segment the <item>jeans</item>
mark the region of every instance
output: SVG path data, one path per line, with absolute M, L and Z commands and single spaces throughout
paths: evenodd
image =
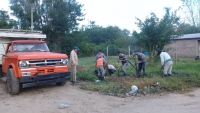
M 139 63 L 138 66 L 138 71 L 140 74 L 141 70 L 143 70 L 143 74 L 145 74 L 145 72 L 146 62 L 141 62 L 143 63 Z
M 126 68 L 128 65 L 128 63 L 124 63 L 123 65 L 122 63 L 122 70 L 124 74 L 125 77 L 126 75 Z
M 143 71 L 143 75 L 145 78 L 145 72 L 146 62 L 143 62 L 138 64 L 137 77 L 140 77 L 140 73 L 142 69 Z

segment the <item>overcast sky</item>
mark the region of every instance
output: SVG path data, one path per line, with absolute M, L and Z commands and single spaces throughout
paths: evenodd
M 162 17 L 165 12 L 164 11 L 164 7 L 171 7 L 172 11 L 178 9 L 179 6 L 181 6 L 181 0 L 75 0 L 81 4 L 85 4 L 83 8 L 86 15 L 85 20 L 80 23 L 84 25 L 89 23 L 89 21 L 95 21 L 97 25 L 103 26 L 105 27 L 109 25 L 115 26 L 119 26 L 121 29 L 125 29 L 125 28 L 131 31 L 135 30 L 139 30 L 135 24 L 136 20 L 135 21 L 135 17 L 137 17 L 143 20 L 144 20 L 146 16 L 150 15 L 151 12 L 154 12 L 158 17 Z M 9 7 L 8 0 L 1 0 L 0 7 L 0 9 L 9 10 Z

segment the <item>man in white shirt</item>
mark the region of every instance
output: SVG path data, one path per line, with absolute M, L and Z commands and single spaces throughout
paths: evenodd
M 107 64 L 107 68 L 108 72 L 110 75 L 114 75 L 114 72 L 116 72 L 116 68 L 111 64 Z
M 164 76 L 166 77 L 167 76 L 171 76 L 172 72 L 173 61 L 169 54 L 167 52 L 163 52 L 159 50 L 158 51 L 158 55 L 160 56 L 161 62 L 161 67 L 163 70 Z

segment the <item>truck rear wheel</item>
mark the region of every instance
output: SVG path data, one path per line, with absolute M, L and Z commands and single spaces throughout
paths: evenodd
M 59 82 L 55 84 L 59 86 L 63 86 L 67 83 L 65 82 Z
M 7 85 L 7 89 L 8 93 L 10 93 L 12 95 L 18 94 L 20 89 L 19 79 L 15 77 L 12 67 L 11 69 L 10 67 L 7 73 L 7 83 L 6 81 Z

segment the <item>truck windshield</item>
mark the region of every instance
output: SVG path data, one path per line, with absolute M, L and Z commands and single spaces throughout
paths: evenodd
M 48 47 L 46 43 L 14 43 L 13 46 L 13 52 L 20 52 L 21 51 L 25 52 L 28 51 L 26 52 L 31 51 L 49 51 Z

